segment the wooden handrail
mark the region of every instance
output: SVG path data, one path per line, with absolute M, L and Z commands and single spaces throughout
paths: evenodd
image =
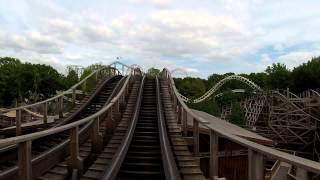
M 171 89 L 172 93 L 182 107 L 184 111 L 186 111 L 187 115 L 192 117 L 202 125 L 213 131 L 222 137 L 226 138 L 247 148 L 263 155 L 271 157 L 281 161 L 283 161 L 311 172 L 318 174 L 320 173 L 320 163 L 307 159 L 296 156 L 268 147 L 261 145 L 238 136 L 232 134 L 223 130 L 219 129 L 214 126 L 210 125 L 207 120 L 197 115 L 191 111 L 181 98 L 178 91 L 175 86 L 173 79 L 170 74 L 170 70 L 164 69 L 161 75 L 169 81 L 169 88 Z
M 123 96 L 128 85 L 129 85 L 129 81 L 133 78 L 134 74 L 130 73 L 124 84 L 116 97 L 113 98 L 110 103 L 97 112 L 85 118 L 72 123 L 71 123 L 61 126 L 54 128 L 49 129 L 42 131 L 28 134 L 4 139 L 0 139 L 0 148 L 6 147 L 8 146 L 17 144 L 28 141 L 32 141 L 36 139 L 54 134 L 67 130 L 71 129 L 89 122 L 97 118 L 112 108 L 115 103 L 120 100 L 121 96 Z M 131 70 L 134 71 L 136 70 Z
M 160 87 L 158 77 L 156 77 L 156 88 L 157 102 L 158 120 L 159 132 L 161 148 L 162 160 L 164 166 L 165 174 L 166 179 L 169 180 L 173 179 L 176 180 L 180 180 L 181 178 L 173 155 L 169 140 L 166 129 L 165 121 L 163 115 L 161 99 L 160 92 Z

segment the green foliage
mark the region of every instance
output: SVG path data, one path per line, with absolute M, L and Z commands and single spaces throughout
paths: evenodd
M 146 72 L 147 76 L 151 77 L 155 77 L 159 75 L 161 71 L 158 69 L 154 68 L 150 68 L 149 70 L 148 68 L 147 74 Z
M 221 113 L 219 105 L 217 101 L 213 98 L 210 99 L 210 100 L 196 104 L 188 104 L 189 107 L 195 109 L 206 112 L 215 116 L 220 116 Z
M 284 64 L 276 63 L 278 64 L 272 64 L 272 66 L 268 66 L 266 70 L 264 71 L 267 73 L 267 77 L 266 80 L 267 80 L 266 84 L 267 88 L 272 89 L 285 89 L 291 86 L 291 73 Z
M 179 89 L 180 92 L 187 97 L 192 98 L 196 98 L 200 96 L 204 93 L 206 92 L 206 88 L 205 81 L 199 78 L 196 78 L 188 77 L 183 79 L 179 78 L 176 78 L 175 81 L 176 84 Z
M 86 77 L 92 73 L 93 72 L 100 69 L 104 68 L 106 69 L 106 73 L 110 73 L 111 75 L 111 68 L 109 68 L 105 65 L 97 63 L 98 64 L 93 64 L 85 68 L 82 75 L 81 74 L 80 80 L 84 79 Z M 87 80 L 86 85 L 86 90 L 84 91 L 88 91 L 87 92 L 94 87 L 96 82 L 95 83 L 95 78 L 91 78 Z
M 64 76 L 58 73 L 55 69 L 50 66 L 38 64 L 22 63 L 17 59 L 8 57 L 0 58 L 0 106 L 13 106 L 16 99 L 18 102 L 29 101 L 33 101 L 32 102 L 52 96 L 58 90 L 65 89 Z
M 246 125 L 245 124 L 245 117 L 244 110 L 243 110 L 238 102 L 234 102 L 236 103 L 233 103 L 232 107 L 232 111 L 230 117 L 230 122 L 237 125 L 242 126 Z
M 108 66 L 98 63 L 97 64 L 93 64 L 89 66 L 84 69 L 83 73 L 80 78 L 81 80 L 83 79 L 93 72 L 100 69 L 105 68 Z
M 68 68 L 68 73 L 66 77 L 66 82 L 65 82 L 67 87 L 70 87 L 77 83 L 79 80 L 79 76 L 77 72 L 73 69 L 69 67 Z
M 308 89 L 315 89 L 320 87 L 320 57 L 316 58 L 312 58 L 312 60 L 297 67 L 293 69 L 292 74 L 292 81 L 291 88 L 293 92 L 301 92 Z

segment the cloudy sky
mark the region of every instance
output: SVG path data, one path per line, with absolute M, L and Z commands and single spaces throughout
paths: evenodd
M 49 64 L 62 71 L 69 65 L 87 65 L 99 62 L 107 64 L 115 60 L 118 56 L 122 57 L 121 61 L 127 64 L 139 64 L 145 69 L 151 67 L 161 68 L 166 67 L 170 69 L 183 68 L 193 75 L 205 77 L 213 73 L 240 72 L 254 72 L 263 71 L 266 67 L 274 62 L 284 63 L 290 68 L 307 61 L 312 57 L 320 55 L 320 0 L 178 0 L 92 0 L 88 1 L 60 0 L 53 1 L 37 0 L 0 0 L 0 56 L 10 56 L 19 58 L 24 61 Z

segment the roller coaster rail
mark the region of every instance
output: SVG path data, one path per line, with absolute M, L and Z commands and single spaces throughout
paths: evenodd
M 98 140 L 100 135 L 99 132 L 99 123 L 100 117 L 107 117 L 108 119 L 112 118 L 114 113 L 119 113 L 120 104 L 124 104 L 126 96 L 129 91 L 129 85 L 133 80 L 135 75 L 141 76 L 142 72 L 137 69 L 132 69 L 119 92 L 111 101 L 108 105 L 104 106 L 102 109 L 95 113 L 90 116 L 72 123 L 38 132 L 18 136 L 4 139 L 0 139 L 0 149 L 3 148 L 14 145 L 18 145 L 18 176 L 27 179 L 32 179 L 32 166 L 31 159 L 32 141 L 44 137 L 62 132 L 68 130 L 70 131 L 70 165 L 71 169 L 75 169 L 79 168 L 79 153 L 78 149 L 79 145 L 79 126 L 89 123 L 91 124 L 91 127 L 96 129 L 91 137 L 92 142 L 92 146 L 97 146 L 100 144 L 95 140 Z M 113 122 L 110 119 L 109 122 Z
M 246 84 L 253 89 L 260 92 L 263 90 L 257 85 L 253 82 L 246 78 L 238 75 L 230 75 L 232 76 L 228 76 L 221 80 L 213 86 L 212 87 L 211 89 L 206 92 L 200 97 L 193 100 L 192 100 L 187 97 L 186 97 L 179 93 L 179 95 L 182 99 L 184 102 L 195 103 L 199 103 L 204 101 L 208 98 L 210 97 L 215 93 L 226 83 L 232 80 L 237 80 Z
M 29 114 L 30 116 L 36 118 L 31 118 L 26 122 L 31 122 L 35 120 L 42 119 L 45 125 L 48 121 L 48 117 L 55 118 L 61 118 L 68 114 L 69 110 L 81 101 L 83 96 L 79 96 L 79 91 L 81 91 L 80 95 L 81 94 L 85 94 L 93 88 L 88 85 L 92 81 L 95 83 L 104 78 L 113 76 L 114 75 L 127 74 L 131 72 L 133 68 L 120 62 L 116 61 L 107 66 L 94 71 L 87 76 L 79 82 L 74 85 L 70 88 L 52 97 L 42 101 L 30 104 L 8 109 L 0 109 L 0 115 L 10 112 L 15 112 L 16 116 L 16 120 L 15 123 L 17 127 L 17 135 L 21 135 L 21 131 L 22 121 L 22 117 L 23 113 Z M 118 70 L 117 67 L 120 65 L 121 66 Z M 68 98 L 70 100 L 64 100 Z M 127 69 L 127 71 L 124 70 Z

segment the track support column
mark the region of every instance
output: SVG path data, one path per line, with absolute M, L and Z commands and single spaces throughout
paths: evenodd
M 93 152 L 98 154 L 102 151 L 103 147 L 103 138 L 99 131 L 100 127 L 99 129 L 99 120 L 100 120 L 98 116 L 97 118 L 93 120 L 91 131 L 92 149 Z
M 44 106 L 43 109 L 43 123 L 46 124 L 47 124 L 48 116 L 48 104 L 46 101 L 43 106 Z
M 219 163 L 218 156 L 219 138 L 217 134 L 212 130 L 210 130 L 210 179 L 215 180 L 217 177 L 218 179 L 218 171 Z
M 178 124 L 181 124 L 181 113 L 182 115 L 181 110 L 182 107 L 179 103 L 178 105 L 178 109 L 177 118 L 178 122 L 177 120 Z
M 264 178 L 264 172 L 263 159 L 263 155 L 260 153 L 250 149 L 248 149 L 248 180 L 263 180 Z
M 183 121 L 182 119 L 183 123 L 182 121 L 183 129 L 183 136 L 186 137 L 188 132 L 186 131 L 188 131 L 187 128 L 188 128 L 187 124 L 188 120 L 188 115 L 186 110 L 184 108 L 183 110 Z
M 77 127 L 70 129 L 70 158 L 68 164 L 69 172 L 73 174 L 72 175 L 73 178 L 78 177 L 78 175 L 82 174 L 82 170 L 83 168 L 81 159 L 79 155 L 79 138 L 78 134 L 79 132 L 79 128 L 77 125 Z
M 59 99 L 58 105 L 59 104 L 58 106 L 58 110 L 59 118 L 63 118 L 63 94 Z
M 199 123 L 194 117 L 193 119 L 193 131 L 194 149 L 193 147 L 194 151 L 194 155 L 196 156 L 199 156 Z
M 32 145 L 32 141 L 26 141 L 18 144 L 18 168 L 19 166 L 18 172 L 19 180 L 32 180 L 32 167 L 31 158 L 32 156 L 31 151 Z
M 16 136 L 18 136 L 22 134 L 21 126 L 22 122 L 22 111 L 23 110 L 19 109 L 17 110 L 16 111 Z
M 111 139 L 113 132 L 114 126 L 113 113 L 111 112 L 113 112 L 112 108 L 113 110 L 112 106 L 107 112 L 107 117 L 105 125 L 106 126 L 105 131 L 106 129 L 105 139 L 104 141 L 107 142 Z
M 76 104 L 76 89 L 74 89 L 76 88 L 72 89 L 72 102 L 73 108 Z

